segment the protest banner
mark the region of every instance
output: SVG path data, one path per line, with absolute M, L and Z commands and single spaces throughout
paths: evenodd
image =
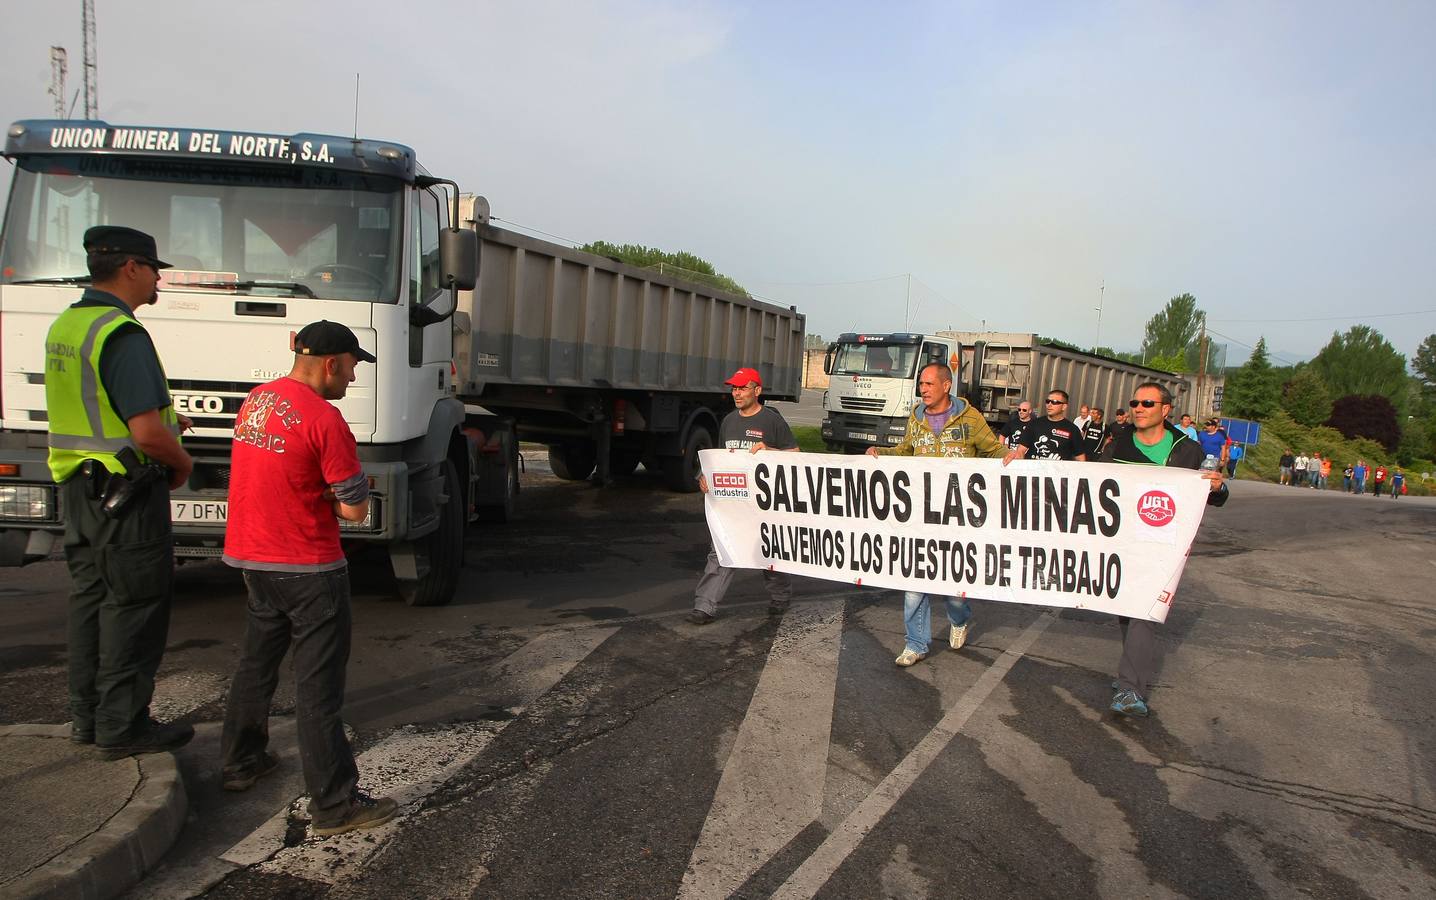
M 709 486 L 705 516 L 722 566 L 771 569 L 822 579 L 937 594 L 1099 611 L 1164 622 L 1205 509 L 1209 486 L 1195 470 L 1133 465 L 1021 460 L 1006 466 L 993 459 L 839 456 L 771 451 L 756 452 L 705 449 L 699 456 Z

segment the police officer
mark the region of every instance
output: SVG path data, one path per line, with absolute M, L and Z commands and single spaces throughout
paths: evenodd
M 175 414 L 164 373 L 151 339 L 134 315 L 139 307 L 156 303 L 159 270 L 170 265 L 158 259 L 155 239 L 141 231 L 121 226 L 99 226 L 88 229 L 83 239 L 92 286 L 52 324 L 46 339 L 46 396 L 49 415 L 49 467 L 60 488 L 66 523 L 64 546 L 74 586 L 69 605 L 68 636 L 72 741 L 97 744 L 105 759 L 176 749 L 194 736 L 190 725 L 161 724 L 150 717 L 149 706 L 168 631 L 174 566 L 168 490 L 186 482 L 194 463 L 177 438 L 189 421 Z

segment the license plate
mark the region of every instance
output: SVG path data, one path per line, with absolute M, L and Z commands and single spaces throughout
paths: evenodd
M 873 433 L 854 433 L 852 437 L 862 440 L 873 442 L 877 441 L 877 435 Z
M 227 520 L 227 501 L 207 500 L 200 501 L 182 500 L 170 500 L 171 508 L 172 522 L 181 523 L 209 523 L 224 524 Z

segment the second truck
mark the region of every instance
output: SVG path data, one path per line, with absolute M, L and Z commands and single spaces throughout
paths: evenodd
M 955 390 L 977 408 L 994 428 L 1008 421 L 1022 399 L 1032 399 L 1054 388 L 1068 391 L 1073 403 L 1102 407 L 1111 415 L 1118 404 L 1126 403 L 1135 387 L 1146 380 L 1166 385 L 1179 404 L 1189 383 L 1179 375 L 1058 346 L 1026 333 L 940 331 L 933 334 L 907 333 L 844 333 L 828 347 L 823 367 L 830 380 L 824 399 L 823 439 L 829 450 L 858 454 L 873 446 L 890 446 L 901 442 L 917 393 L 917 380 L 922 367 L 933 362 L 948 364 L 954 374 Z

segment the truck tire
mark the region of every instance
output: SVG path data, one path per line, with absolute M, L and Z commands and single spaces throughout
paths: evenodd
M 510 442 L 510 449 L 505 467 L 505 486 L 503 500 L 499 503 L 478 505 L 476 512 L 481 522 L 496 524 L 503 524 L 511 521 L 514 515 L 520 488 L 519 471 L 520 463 L 517 442 Z
M 549 463 L 555 475 L 561 479 L 571 481 L 581 481 L 587 479 L 594 471 L 596 464 L 596 453 L 591 444 L 581 443 L 550 444 L 549 451 Z
M 690 493 L 698 490 L 697 477 L 702 471 L 698 456 L 699 451 L 714 448 L 715 442 L 712 433 L 703 425 L 695 425 L 681 455 L 676 457 L 668 457 L 663 460 L 665 480 L 671 490 L 681 493 Z
M 414 551 L 418 555 L 417 566 L 421 576 L 417 581 L 399 580 L 398 585 L 400 594 L 408 606 L 432 606 L 445 605 L 451 601 L 456 589 L 459 571 L 462 565 L 465 520 L 464 493 L 453 461 L 446 458 L 442 464 L 444 488 L 448 498 L 439 511 L 439 528 L 416 541 Z

